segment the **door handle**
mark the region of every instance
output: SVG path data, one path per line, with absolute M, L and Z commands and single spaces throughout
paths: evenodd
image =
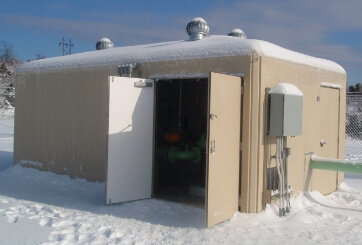
M 212 155 L 213 153 L 213 156 L 216 152 L 216 142 L 217 141 L 213 140 L 211 142 L 211 148 L 210 151 Z

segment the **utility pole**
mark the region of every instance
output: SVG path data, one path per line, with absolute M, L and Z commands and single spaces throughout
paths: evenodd
M 65 41 L 65 38 L 63 37 L 61 42 L 59 42 L 59 46 L 63 45 L 62 46 L 62 53 L 63 57 L 65 55 L 70 55 L 71 53 L 72 47 L 74 47 L 74 44 L 73 46 L 71 38 L 69 39 L 69 43 Z
M 73 53 L 70 51 L 72 51 L 72 47 L 74 47 L 74 45 L 72 43 L 71 37 L 69 40 L 69 50 L 68 54 L 69 54 Z

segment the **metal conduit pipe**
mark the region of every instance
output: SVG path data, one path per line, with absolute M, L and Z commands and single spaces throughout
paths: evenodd
M 306 165 L 307 161 L 306 159 L 308 155 L 312 155 L 315 153 L 313 152 L 305 152 L 304 157 L 304 169 L 303 184 L 303 192 L 306 193 L 304 192 L 308 191 L 307 185 L 306 172 Z
M 284 183 L 284 179 L 282 171 L 281 154 L 281 137 L 277 137 L 276 152 L 276 162 L 279 179 L 279 217 L 283 217 L 281 216 L 285 215 L 284 202 L 284 198 L 283 191 L 284 193 L 283 187 Z
M 279 147 L 280 157 L 280 163 L 282 179 L 282 194 L 281 192 L 282 198 L 282 209 L 283 217 L 286 214 L 285 209 L 285 180 L 284 163 L 283 149 L 284 141 L 284 137 L 280 137 Z
M 283 216 L 283 194 L 282 196 L 283 190 L 283 179 L 281 169 L 281 162 L 280 157 L 281 159 L 280 152 L 280 137 L 278 137 L 277 140 L 277 165 L 279 177 L 279 211 L 279 215 L 280 217 Z
M 279 217 L 283 216 L 282 215 L 281 202 L 282 202 L 281 191 L 282 180 L 281 179 L 281 174 L 279 166 L 279 151 L 278 153 L 279 147 L 279 137 L 277 137 L 276 148 L 276 167 L 279 179 L 279 184 L 278 188 L 279 194 Z
M 291 208 L 290 201 L 289 181 L 289 156 L 291 153 L 291 149 L 285 147 L 284 150 L 285 168 L 285 173 L 286 171 L 285 178 L 286 196 L 286 202 L 287 206 L 286 209 L 286 213 L 289 213 Z

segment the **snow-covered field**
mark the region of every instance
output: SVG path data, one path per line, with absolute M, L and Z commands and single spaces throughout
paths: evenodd
M 153 199 L 132 202 L 109 206 L 103 205 L 104 183 L 92 183 L 79 179 L 71 179 L 67 177 L 11 165 L 12 159 L 13 131 L 13 119 L 6 118 L 0 121 L 0 244 L 280 244 L 362 244 L 362 176 L 346 174 L 345 183 L 341 184 L 339 190 L 325 197 L 317 192 L 296 195 L 292 200 L 292 213 L 282 218 L 277 217 L 273 206 L 267 206 L 266 210 L 258 214 L 250 214 L 236 213 L 231 220 L 208 229 L 204 229 L 204 212 L 201 208 Z

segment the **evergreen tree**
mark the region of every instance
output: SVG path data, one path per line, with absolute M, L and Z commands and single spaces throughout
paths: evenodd
M 355 84 L 357 85 L 353 85 L 349 86 L 349 92 L 362 92 L 361 90 L 361 86 L 360 88 L 361 84 L 359 83 Z

